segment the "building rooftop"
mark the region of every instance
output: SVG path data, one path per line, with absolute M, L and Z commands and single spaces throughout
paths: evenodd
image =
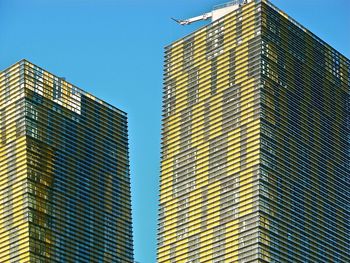
M 126 117 L 127 113 L 106 102 L 105 101 L 100 99 L 88 92 L 82 89 L 67 81 L 64 77 L 60 77 L 40 67 L 25 59 L 23 59 L 6 68 L 0 71 L 0 77 L 12 68 L 18 65 L 25 64 L 29 65 L 29 66 L 37 68 L 50 74 L 53 76 L 58 78 L 70 85 L 74 88 L 74 92 L 76 92 L 85 96 L 93 100 L 110 109 L 117 112 L 122 115 Z
M 220 19 L 235 12 L 239 12 L 241 6 L 245 4 L 253 3 L 265 3 L 277 12 L 287 19 L 296 26 L 308 34 L 314 39 L 321 44 L 333 50 L 334 50 L 346 59 L 350 68 L 349 58 L 345 57 L 342 53 L 338 51 L 333 47 L 313 33 L 294 19 L 288 15 L 283 11 L 267 0 L 234 0 L 229 2 L 217 5 L 213 7 L 213 12 L 223 10 L 223 9 L 230 10 L 229 12 L 226 12 L 221 15 L 220 12 L 218 17 L 213 16 L 214 18 L 212 22 L 216 20 Z M 193 32 L 178 40 L 172 43 L 165 47 L 165 49 L 171 48 L 174 44 L 179 43 L 188 38 L 195 32 Z M 197 32 L 211 26 L 211 23 L 195 30 Z

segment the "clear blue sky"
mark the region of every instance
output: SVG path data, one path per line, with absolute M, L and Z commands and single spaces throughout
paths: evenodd
M 65 77 L 70 82 L 127 112 L 129 116 L 129 130 L 133 207 L 135 259 L 142 263 L 154 263 L 156 252 L 156 229 L 160 152 L 160 130 L 163 50 L 164 46 L 194 30 L 205 23 L 182 27 L 173 22 L 169 17 L 186 18 L 211 10 L 212 6 L 227 1 L 211 0 L 178 0 L 174 1 L 162 0 L 35 0 L 0 0 L 0 69 L 4 69 L 19 60 L 24 58 L 60 76 Z M 346 56 L 350 58 L 350 0 L 272 0 L 273 3 Z

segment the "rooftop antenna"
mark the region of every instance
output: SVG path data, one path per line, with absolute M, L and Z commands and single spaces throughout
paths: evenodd
M 235 0 L 230 2 L 216 6 L 215 5 L 213 9 L 211 12 L 205 13 L 201 15 L 187 19 L 182 20 L 173 18 L 170 18 L 181 25 L 188 25 L 198 21 L 208 20 L 210 18 L 214 21 L 237 9 L 242 5 L 250 3 L 253 0 Z

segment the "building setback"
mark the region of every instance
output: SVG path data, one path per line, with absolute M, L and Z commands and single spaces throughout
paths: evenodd
M 350 178 L 349 154 L 350 122 L 350 61 L 345 57 L 269 2 L 257 0 L 253 1 L 234 1 L 213 10 L 212 23 L 167 46 L 165 50 L 160 198 L 157 259 L 158 263 L 169 263 L 294 262 L 349 262 L 350 254 L 349 200 Z M 185 25 L 190 20 L 177 21 Z
M 122 262 L 133 262 L 133 253 L 130 194 L 127 125 L 126 114 L 60 78 L 27 61 L 23 60 L 0 73 L 0 203 L 0 262 Z

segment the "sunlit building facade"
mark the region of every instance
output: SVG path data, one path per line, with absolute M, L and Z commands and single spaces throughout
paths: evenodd
M 125 113 L 72 85 L 63 78 L 58 77 L 27 61 L 23 60 L 8 68 L 0 73 L 0 224 L 0 262 L 114 262 L 133 262 L 133 255 L 128 150 L 127 117 Z
M 350 64 L 349 60 L 268 1 L 236 1 L 217 8 L 235 7 L 231 11 L 165 48 L 165 56 L 160 197 L 157 262 L 184 263 L 279 262 L 349 262 L 350 255 L 349 200 L 350 178 L 349 161 Z

